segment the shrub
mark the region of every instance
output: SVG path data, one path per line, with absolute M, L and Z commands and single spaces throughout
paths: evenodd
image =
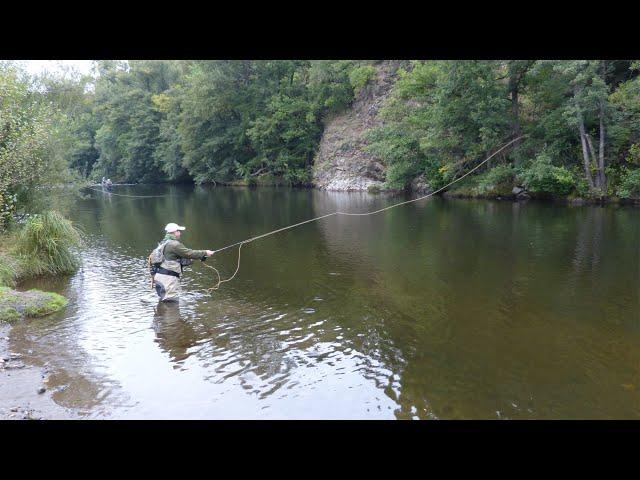
M 496 189 L 497 186 L 508 184 L 509 188 L 513 182 L 515 176 L 515 172 L 513 168 L 510 164 L 502 164 L 496 166 L 480 177 L 479 179 L 477 188 L 479 193 L 488 193 Z
M 375 67 L 368 65 L 357 67 L 349 73 L 349 78 L 350 82 L 353 88 L 356 95 L 360 93 L 365 86 L 376 76 L 376 71 Z
M 385 187 L 393 189 L 401 189 L 407 186 L 413 178 L 421 173 L 425 162 L 424 156 L 421 154 L 419 145 L 415 138 L 399 129 L 387 126 L 383 126 L 371 129 L 365 133 L 365 139 L 370 143 L 365 148 L 366 152 L 380 158 L 387 168 Z
M 80 232 L 71 222 L 55 211 L 48 211 L 30 218 L 18 233 L 13 251 L 17 256 L 23 269 L 23 276 L 35 276 L 45 274 L 62 274 L 73 273 L 79 266 L 79 261 L 76 255 L 71 251 L 71 247 L 78 245 L 81 240 Z
M 619 187 L 618 185 L 617 194 L 622 198 L 640 198 L 640 169 L 630 170 L 625 168 L 621 176 L 621 181 Z
M 522 183 L 528 191 L 539 193 L 545 193 L 555 195 L 568 195 L 575 186 L 575 181 L 571 172 L 564 167 L 559 167 L 552 165 L 550 156 L 545 153 L 541 153 L 532 161 L 530 165 L 522 170 L 518 176 Z
M 578 172 L 574 177 L 578 179 L 575 182 L 575 188 L 576 192 L 579 197 L 587 197 L 590 195 L 590 191 L 588 183 L 585 177 Z

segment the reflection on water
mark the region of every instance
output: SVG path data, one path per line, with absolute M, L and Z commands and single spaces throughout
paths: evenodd
M 78 408 L 89 418 L 638 418 L 640 412 L 640 286 L 639 217 L 636 208 L 566 207 L 549 204 L 429 200 L 366 217 L 333 217 L 245 245 L 238 277 L 210 295 L 205 290 L 216 282 L 209 271 L 196 263 L 185 273 L 179 304 L 161 304 L 149 286 L 145 258 L 162 236 L 162 227 L 170 220 L 187 226 L 183 243 L 193 248 L 218 248 L 259 234 L 336 210 L 358 212 L 373 210 L 405 198 L 302 190 L 165 187 L 119 187 L 113 192 L 140 195 L 168 194 L 161 198 L 132 198 L 97 195 L 79 202 L 71 215 L 87 232 L 83 269 L 70 278 L 30 285 L 58 291 L 72 299 L 69 307 L 59 314 L 17 326 L 11 337 L 14 351 L 33 351 L 29 361 L 52 364 L 56 402 Z M 237 250 L 230 249 L 209 259 L 226 278 L 235 270 Z

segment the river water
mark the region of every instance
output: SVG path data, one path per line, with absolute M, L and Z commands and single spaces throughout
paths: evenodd
M 48 363 L 52 372 L 49 387 L 57 404 L 77 410 L 85 418 L 156 419 L 640 419 L 640 210 L 632 207 L 569 207 L 552 204 L 428 199 L 367 217 L 331 217 L 244 245 L 239 275 L 216 291 L 208 292 L 217 277 L 197 262 L 185 271 L 179 305 L 159 305 L 147 272 L 146 257 L 162 237 L 164 224 L 174 222 L 188 226 L 181 240 L 190 248 L 213 249 L 333 211 L 364 212 L 403 201 L 405 197 L 309 190 L 139 186 L 114 188 L 114 196 L 96 192 L 75 204 L 70 216 L 85 232 L 82 270 L 68 278 L 33 281 L 23 286 L 60 292 L 70 299 L 69 306 L 59 314 L 18 324 L 11 332 L 10 347 L 34 365 Z M 206 260 L 226 278 L 236 269 L 237 247 Z M 159 198 L 132 198 L 119 195 L 166 195 Z

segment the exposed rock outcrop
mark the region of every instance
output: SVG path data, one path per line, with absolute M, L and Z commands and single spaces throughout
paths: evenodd
M 411 187 L 411 191 L 415 193 L 422 194 L 426 194 L 431 193 L 434 191 L 431 187 L 426 181 L 426 178 L 424 174 L 422 174 L 417 177 L 413 179 L 410 185 Z
M 400 61 L 383 61 L 375 65 L 377 71 L 376 78 L 359 93 L 351 108 L 327 121 L 318 152 L 314 161 L 313 184 L 319 189 L 346 191 L 359 191 L 371 189 L 384 189 L 385 167 L 381 160 L 364 150 L 367 143 L 364 137 L 367 131 L 382 124 L 377 115 L 385 99 L 389 94 L 396 79 L 396 72 L 401 63 Z

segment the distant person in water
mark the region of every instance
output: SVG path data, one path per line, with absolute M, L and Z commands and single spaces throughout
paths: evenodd
M 159 246 L 163 249 L 164 259 L 157 270 L 153 278 L 156 291 L 161 301 L 177 301 L 180 291 L 180 277 L 183 271 L 183 267 L 192 263 L 197 259 L 204 261 L 215 253 L 211 250 L 192 250 L 187 248 L 179 241 L 181 234 L 186 228 L 175 223 L 168 223 L 165 228 L 166 235 Z

